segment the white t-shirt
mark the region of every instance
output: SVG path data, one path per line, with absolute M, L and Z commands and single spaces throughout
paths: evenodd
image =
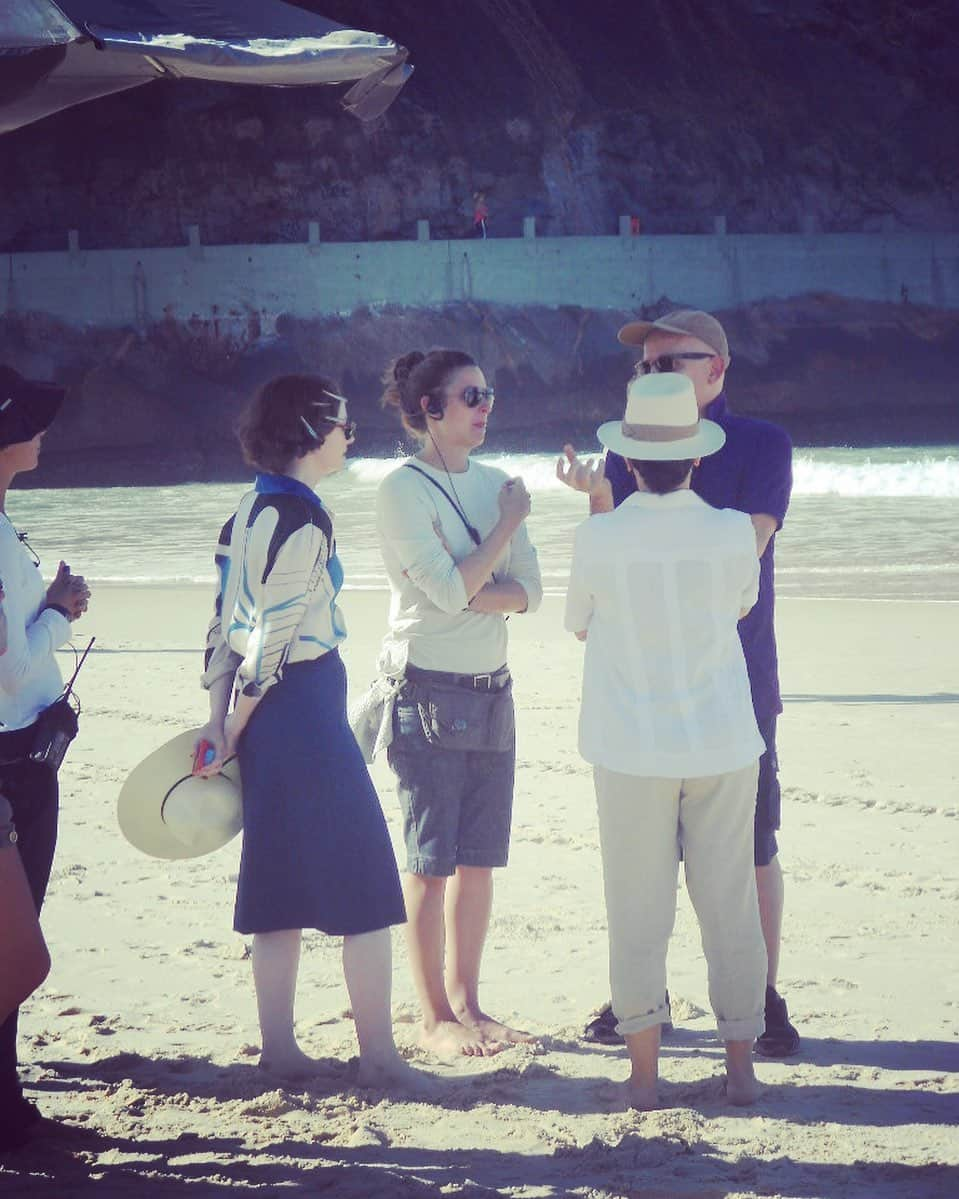
M 376 518 L 380 547 L 391 590 L 390 625 L 379 664 L 386 673 L 401 672 L 407 661 L 423 669 L 468 673 L 490 672 L 506 664 L 507 634 L 504 615 L 470 612 L 462 576 L 456 565 L 476 549 L 462 520 L 444 495 L 423 476 L 403 465 L 386 477 L 377 491 Z M 498 494 L 508 476 L 502 470 L 470 460 L 466 471 L 449 477 L 417 459 L 408 460 L 440 484 L 451 497 L 458 498 L 466 517 L 484 539 L 499 520 Z M 524 524 L 519 527 L 495 566 L 494 581 L 514 580 L 522 585 L 528 598 L 527 612 L 535 611 L 541 603 L 542 592 L 538 560 Z
M 0 657 L 0 732 L 16 730 L 30 726 L 41 711 L 58 698 L 63 686 L 61 673 L 54 652 L 70 639 L 71 623 L 60 613 L 51 609 L 42 610 L 46 600 L 46 589 L 39 570 L 19 541 L 15 530 L 6 515 L 0 515 L 0 574 L 5 596 L 3 604 L 7 619 L 7 649 Z
M 687 488 L 661 496 L 639 491 L 610 513 L 593 516 L 577 528 L 565 616 L 566 629 L 587 632 L 579 732 L 581 754 L 589 762 L 620 773 L 663 778 L 703 777 L 737 770 L 756 760 L 765 749 L 754 715 L 747 672 L 737 626 L 741 610 L 751 608 L 758 596 L 759 566 L 754 529 L 748 515 L 727 509 L 715 510 Z

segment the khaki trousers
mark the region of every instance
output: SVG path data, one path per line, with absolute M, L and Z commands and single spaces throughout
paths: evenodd
M 675 919 L 678 866 L 682 849 L 688 891 L 699 922 L 708 969 L 709 996 L 722 1040 L 750 1040 L 764 1031 L 766 953 L 759 916 L 754 863 L 753 828 L 758 765 L 753 764 L 741 770 L 711 777 L 676 779 L 640 777 L 594 768 L 608 923 L 611 996 L 621 1035 L 639 1032 L 665 1020 L 666 954 Z

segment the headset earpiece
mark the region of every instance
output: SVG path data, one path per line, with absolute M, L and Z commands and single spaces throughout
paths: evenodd
M 429 395 L 427 403 L 424 409 L 426 415 L 435 419 L 442 419 L 444 414 L 444 407 L 440 398 L 434 395 Z

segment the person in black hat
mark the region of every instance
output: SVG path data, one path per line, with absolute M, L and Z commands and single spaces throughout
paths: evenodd
M 58 784 L 56 773 L 47 765 L 30 760 L 37 718 L 61 693 L 63 684 L 55 653 L 70 637 L 71 623 L 86 611 L 90 592 L 83 578 L 73 574 L 62 560 L 52 583 L 45 589 L 35 556 L 6 514 L 6 495 L 16 475 L 36 468 L 44 435 L 62 405 L 64 390 L 56 386 L 28 381 L 9 366 L 0 365 L 0 566 L 7 631 L 6 651 L 0 656 L 0 791 L 8 802 L 16 829 L 17 846 L 36 911 L 40 910 L 51 869 L 57 836 Z M 0 1026 L 0 1153 L 15 1149 L 28 1140 L 42 1119 L 37 1107 L 24 1098 L 18 1077 L 16 1048 L 18 1012 L 15 1008 Z M 8 925 L 0 933 L 5 941 L 15 934 Z
M 45 979 L 49 970 L 50 960 L 17 846 L 17 836 L 10 802 L 0 792 L 0 910 L 4 915 L 4 934 L 0 941 L 0 1021 L 5 1020 Z M 0 584 L 0 656 L 7 651 L 7 623 L 3 604 L 4 594 Z

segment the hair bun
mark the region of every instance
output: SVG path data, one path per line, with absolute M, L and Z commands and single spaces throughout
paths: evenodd
M 413 351 L 404 355 L 397 359 L 394 365 L 393 372 L 394 379 L 399 383 L 404 383 L 408 378 L 417 365 L 425 360 L 426 355 L 418 351 Z

